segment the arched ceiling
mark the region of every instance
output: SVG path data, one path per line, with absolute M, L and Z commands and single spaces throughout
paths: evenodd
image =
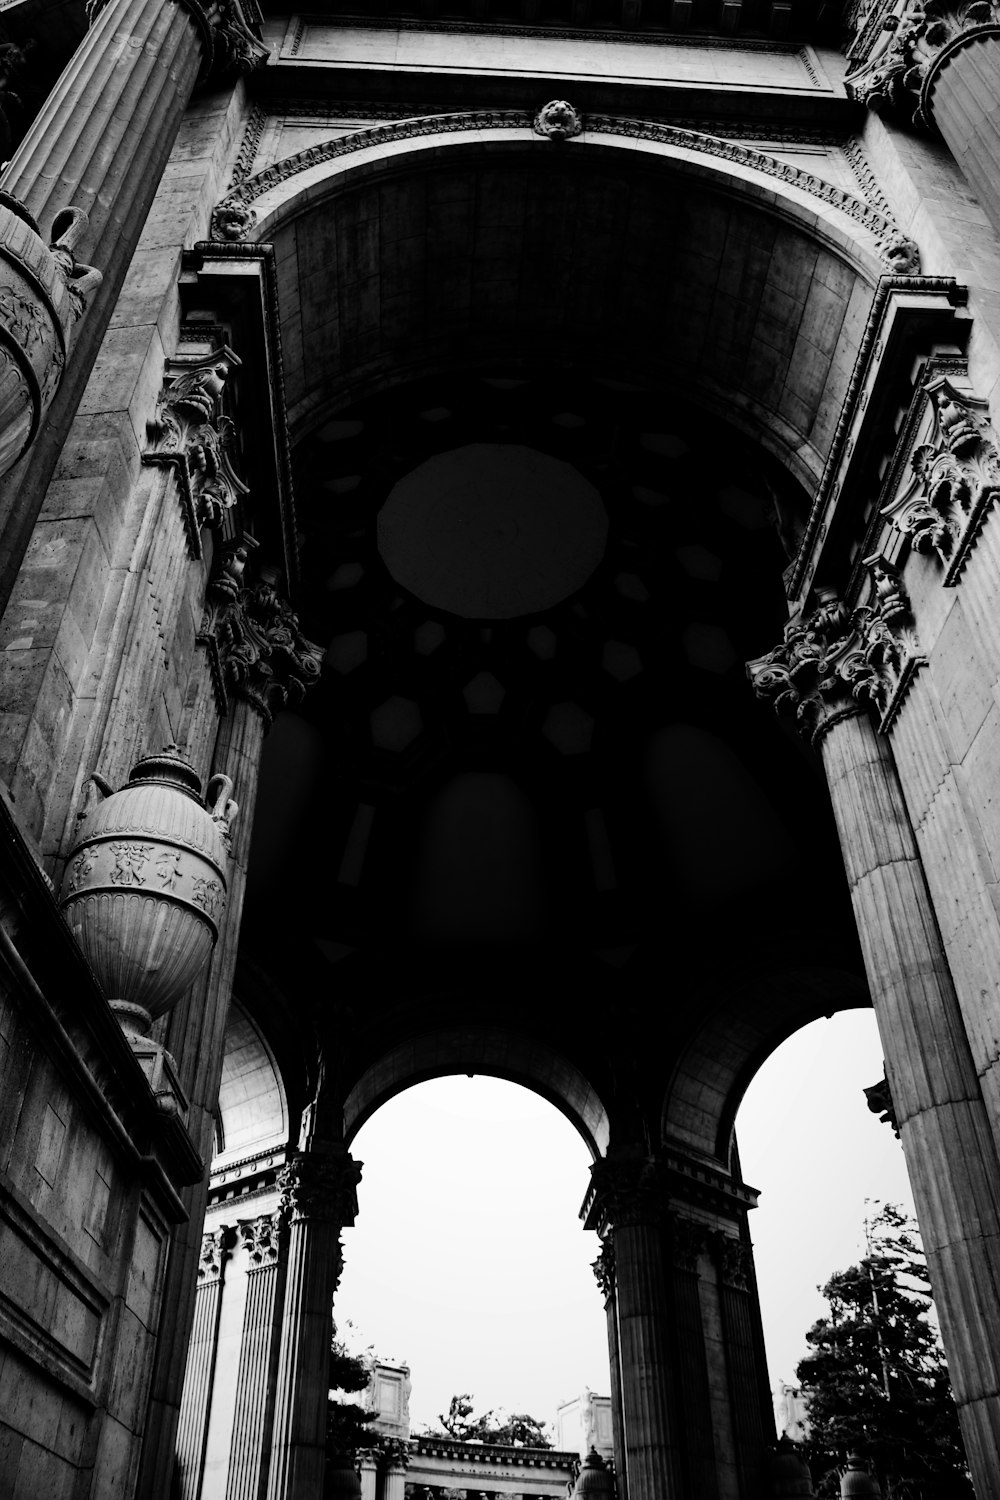
M 855 976 L 848 1003 L 857 1003 L 861 968 L 819 762 L 751 695 L 743 664 L 778 639 L 784 614 L 781 533 L 792 534 L 807 499 L 778 463 L 711 413 L 637 377 L 626 381 L 554 343 L 545 361 L 457 359 L 451 370 L 343 404 L 298 444 L 296 483 L 302 531 L 302 625 L 328 649 L 322 681 L 296 713 L 280 716 L 266 743 L 244 924 L 245 951 L 327 1040 L 327 1071 L 358 1114 L 406 1083 L 391 1059 L 418 1056 L 417 1073 L 485 1069 L 482 1036 L 517 1033 L 563 1061 L 605 1105 L 612 1139 L 661 1127 L 664 1091 L 683 1057 L 699 1053 L 698 1032 L 743 996 L 746 1008 L 724 1061 L 728 1090 L 743 1092 L 745 1066 L 777 1032 L 816 1015 L 816 986 L 794 978 L 821 966 Z M 569 475 L 529 563 L 549 591 L 542 600 L 497 594 L 496 578 L 526 566 L 518 497 L 506 509 L 488 465 L 498 450 L 538 456 L 532 471 Z M 451 496 L 427 563 L 436 579 L 461 578 L 461 607 L 435 593 L 419 558 L 439 490 L 419 475 L 436 475 Z M 587 569 L 566 573 L 566 553 L 574 551 L 573 495 L 593 528 Z M 394 507 L 408 513 L 412 569 L 403 576 L 385 530 Z M 594 532 L 593 491 L 606 520 Z M 487 551 L 500 571 L 478 567 Z
M 688 393 L 764 444 L 806 484 L 816 481 L 829 446 L 873 295 L 871 276 L 823 236 L 816 214 L 793 221 L 774 193 L 734 176 L 726 190 L 676 160 L 596 144 L 569 143 L 566 149 L 511 139 L 385 158 L 376 172 L 352 176 L 336 190 L 307 191 L 297 213 L 266 227 L 275 246 L 288 404 L 294 436 L 302 436 L 338 407 L 367 393 L 465 361 L 541 361 L 556 347 L 560 357 Z

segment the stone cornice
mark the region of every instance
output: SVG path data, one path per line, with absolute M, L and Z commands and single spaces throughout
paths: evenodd
M 888 272 L 899 276 L 919 273 L 919 253 L 915 244 L 904 237 L 890 215 L 850 192 L 767 153 L 734 140 L 674 125 L 602 114 L 581 115 L 583 133 L 644 140 L 716 157 L 765 174 L 838 209 L 874 237 Z M 353 131 L 347 135 L 311 146 L 266 168 L 238 184 L 217 204 L 212 221 L 213 239 L 225 242 L 247 240 L 253 235 L 256 221 L 255 201 L 285 181 L 332 160 L 405 139 L 489 129 L 534 130 L 536 116 L 528 111 L 492 109 L 407 119 Z

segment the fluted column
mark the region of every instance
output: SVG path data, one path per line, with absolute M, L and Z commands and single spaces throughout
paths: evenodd
M 610 1240 L 606 1240 L 592 1266 L 605 1306 L 609 1354 L 612 1427 L 616 1474 L 617 1500 L 628 1500 L 626 1467 L 624 1457 L 624 1444 L 622 1406 L 621 1358 L 618 1334 L 617 1294 L 614 1249 Z
M 181 1500 L 195 1500 L 200 1490 L 218 1347 L 218 1332 L 225 1267 L 232 1244 L 232 1234 L 227 1226 L 203 1235 L 195 1304 L 195 1317 L 189 1349 L 177 1438 L 177 1473 Z
M 675 1213 L 671 1218 L 668 1236 L 668 1257 L 676 1322 L 680 1409 L 684 1425 L 686 1454 L 692 1494 L 700 1500 L 711 1500 L 719 1494 L 718 1466 L 726 1459 L 727 1439 L 714 1431 L 703 1312 L 701 1303 L 699 1264 L 707 1243 L 707 1232 L 704 1224 Z
M 57 211 L 71 204 L 90 216 L 73 252 L 102 272 L 103 282 L 91 295 L 87 315 L 78 326 L 62 381 L 39 440 L 0 485 L 0 520 L 7 563 L 0 585 L 0 603 L 5 602 L 61 445 L 80 400 L 198 75 L 214 62 L 225 71 L 251 65 L 265 54 L 243 22 L 238 3 L 224 7 L 206 0 L 106 0 L 0 179 L 0 188 L 24 203 L 46 236 Z
M 773 1445 L 775 1436 L 773 1416 L 766 1383 L 762 1378 L 766 1365 L 750 1242 L 720 1232 L 714 1236 L 712 1243 L 719 1285 L 728 1382 L 738 1468 L 745 1491 L 751 1494 L 760 1470 L 761 1455 Z
M 586 1223 L 612 1244 L 615 1265 L 618 1343 L 620 1354 L 623 1445 L 629 1500 L 671 1500 L 681 1495 L 680 1436 L 674 1427 L 675 1395 L 669 1345 L 669 1303 L 663 1263 L 663 1229 L 667 1207 L 654 1160 L 643 1157 L 600 1158 L 592 1170 L 593 1207 Z
M 404 1500 L 405 1476 L 409 1461 L 409 1451 L 405 1441 L 396 1439 L 387 1443 L 385 1453 L 383 1500 Z
M 280 1321 L 277 1297 L 281 1238 L 280 1215 L 272 1214 L 239 1223 L 238 1229 L 248 1260 L 246 1302 L 237 1376 L 237 1392 L 225 1500 L 258 1500 L 268 1463 Z
M 376 1500 L 378 1461 L 378 1453 L 371 1450 L 364 1450 L 358 1454 L 361 1486 L 361 1500 Z
M 879 735 L 850 692 L 857 655 L 851 644 L 852 618 L 831 596 L 811 617 L 790 622 L 781 647 L 748 667 L 758 693 L 795 714 L 820 749 L 831 796 L 890 1087 L 926 1254 L 969 1461 L 979 1500 L 1000 1496 L 1000 1207 L 1000 1165 L 967 1036 L 888 741 Z
M 283 1203 L 290 1219 L 288 1261 L 277 1382 L 271 1467 L 267 1492 L 268 1500 L 321 1500 L 326 1456 L 326 1438 L 333 1299 L 342 1269 L 341 1229 L 354 1223 L 357 1210 L 356 1189 L 362 1170 L 343 1147 L 331 1144 L 298 1156 L 281 1174 Z
M 1000 2 L 985 0 L 973 5 L 964 0 L 944 0 L 930 7 L 921 0 L 908 0 L 884 28 L 871 29 L 871 8 L 859 15 L 861 30 L 848 53 L 851 60 L 847 86 L 853 97 L 875 109 L 921 127 L 938 130 L 996 228 L 1000 231 L 1000 124 L 995 103 L 1000 94 Z

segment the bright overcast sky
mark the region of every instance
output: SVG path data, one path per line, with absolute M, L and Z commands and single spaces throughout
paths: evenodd
M 590 1267 L 599 1243 L 579 1225 L 578 1212 L 588 1183 L 589 1153 L 569 1122 L 549 1104 L 525 1090 L 493 1078 L 461 1076 L 419 1085 L 390 1101 L 362 1128 L 351 1149 L 364 1166 L 357 1227 L 344 1233 L 346 1267 L 337 1301 L 337 1320 L 356 1348 L 373 1345 L 377 1355 L 410 1363 L 412 1374 L 411 1418 L 415 1430 L 434 1423 L 454 1392 L 472 1392 L 478 1411 L 498 1406 L 553 1422 L 557 1403 L 583 1390 L 609 1391 L 604 1310 Z M 805 1028 L 775 1053 L 754 1080 L 737 1121 L 745 1179 L 761 1191 L 761 1207 L 751 1216 L 772 1380 L 793 1378 L 806 1327 L 823 1311 L 815 1286 L 857 1257 L 863 1245 L 866 1198 L 911 1204 L 901 1150 L 891 1131 L 868 1112 L 861 1089 L 882 1077 L 881 1053 L 871 1012 L 850 1012 Z

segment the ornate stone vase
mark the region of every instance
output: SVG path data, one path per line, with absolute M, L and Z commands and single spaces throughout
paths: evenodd
M 210 957 L 227 900 L 226 869 L 229 823 L 238 809 L 230 799 L 233 784 L 227 776 L 214 776 L 208 785 L 208 806 L 202 801 L 200 779 L 171 746 L 165 752 L 142 759 L 134 766 L 127 785 L 115 792 L 94 777 L 103 797 L 89 812 L 68 863 L 59 905 L 126 1031 L 141 1035 L 176 1003 Z
M 71 248 L 88 223 L 84 211 L 70 208 L 59 213 L 52 227 L 52 244 L 47 246 L 28 212 L 11 196 L 0 191 L 0 475 L 6 473 L 30 445 L 58 387 L 65 366 L 68 341 L 73 324 L 84 310 L 87 295 L 101 279 L 100 272 L 76 262 Z
M 353 1455 L 340 1453 L 328 1454 L 323 1491 L 323 1500 L 360 1500 L 362 1492 L 361 1481 L 355 1469 Z

